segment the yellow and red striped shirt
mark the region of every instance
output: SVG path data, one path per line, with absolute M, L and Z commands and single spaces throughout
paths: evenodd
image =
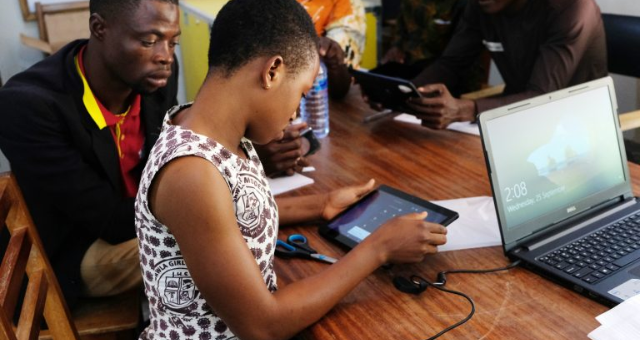
M 125 190 L 126 197 L 135 197 L 137 192 L 140 178 L 140 170 L 138 167 L 141 161 L 141 157 L 145 139 L 143 128 L 140 117 L 140 112 L 141 94 L 136 94 L 129 108 L 123 113 L 119 114 L 115 114 L 109 111 L 94 95 L 85 77 L 85 71 L 83 63 L 83 55 L 86 45 L 79 52 L 75 59 L 76 67 L 84 85 L 83 102 L 89 114 L 100 130 L 108 126 L 116 145 L 118 155 L 120 160 L 119 164 Z

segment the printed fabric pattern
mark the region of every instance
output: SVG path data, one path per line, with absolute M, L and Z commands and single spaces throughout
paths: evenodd
M 466 0 L 402 0 L 397 24 L 395 28 L 393 44 L 407 54 L 408 62 L 414 62 L 425 59 L 432 61 L 441 55 L 452 35 L 458 20 L 466 4 Z
M 190 156 L 201 157 L 216 167 L 223 176 L 233 198 L 238 226 L 261 271 L 266 286 L 272 292 L 277 290 L 276 277 L 273 267 L 273 261 L 278 229 L 278 212 L 263 169 L 256 152 L 249 140 L 243 138 L 241 145 L 248 157 L 244 159 L 239 157 L 215 141 L 207 137 L 171 124 L 171 117 L 190 104 L 173 107 L 166 115 L 160 136 L 152 151 L 143 173 L 137 198 L 135 219 L 145 291 L 150 303 L 150 324 L 141 335 L 139 339 L 238 339 L 209 306 L 194 283 L 187 268 L 176 240 L 167 227 L 160 223 L 150 211 L 148 203 L 148 190 L 157 172 L 166 164 L 177 157 Z
M 349 66 L 358 68 L 364 51 L 366 35 L 366 22 L 365 9 L 362 0 L 297 0 L 305 9 L 311 17 L 319 36 L 325 36 L 337 42 L 342 48 L 345 53 L 345 63 Z
M 393 44 L 406 54 L 405 62 L 410 65 L 415 63 L 424 68 L 431 64 L 441 56 L 454 33 L 455 29 L 466 6 L 467 0 L 402 0 L 397 24 L 395 30 Z M 473 66 L 469 68 L 465 78 L 457 88 L 448 88 L 455 95 L 478 90 L 487 82 L 488 71 L 482 57 L 476 58 Z

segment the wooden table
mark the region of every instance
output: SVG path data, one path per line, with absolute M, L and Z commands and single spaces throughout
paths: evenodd
M 434 131 L 415 125 L 386 119 L 365 125 L 361 123 L 363 117 L 371 113 L 361 99 L 357 86 L 344 101 L 331 104 L 331 130 L 329 136 L 322 140 L 322 149 L 310 159 L 316 171 L 310 174 L 316 183 L 287 195 L 295 195 L 324 192 L 336 187 L 363 182 L 370 178 L 428 200 L 442 200 L 491 194 L 479 137 L 450 131 Z M 393 276 L 417 274 L 434 281 L 438 271 L 458 268 L 471 269 L 502 267 L 509 263 L 500 246 L 438 253 L 417 265 L 397 265 L 390 269 L 378 269 L 342 300 L 329 314 L 301 334 L 302 339 L 425 339 L 465 317 L 471 311 L 468 302 L 461 297 L 445 293 L 431 288 L 417 297 L 396 291 L 391 281 Z M 587 334 L 600 325 L 594 318 L 608 308 L 521 268 L 516 268 L 506 272 L 487 274 L 452 274 L 448 276 L 447 288 L 468 293 L 476 303 L 476 314 L 467 323 L 443 335 L 440 339 L 587 339 Z M 286 260 L 276 259 L 276 268 L 281 285 L 312 275 L 324 269 L 326 264 L 300 259 Z M 281 237 L 293 233 L 303 233 L 319 252 L 336 257 L 342 256 L 345 250 L 320 237 L 315 226 L 281 227 Z M 636 195 L 640 186 L 640 166 L 629 163 Z

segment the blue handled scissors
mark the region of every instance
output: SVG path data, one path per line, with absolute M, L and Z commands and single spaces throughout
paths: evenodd
M 277 240 L 276 248 L 275 252 L 279 257 L 286 258 L 298 257 L 303 258 L 308 258 L 329 263 L 335 263 L 337 259 L 317 253 L 317 251 L 309 246 L 307 238 L 305 236 L 298 234 L 293 234 L 288 237 L 286 242 L 281 240 Z

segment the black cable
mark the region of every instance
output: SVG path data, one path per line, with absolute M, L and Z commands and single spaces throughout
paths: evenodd
M 463 297 L 469 302 L 471 306 L 471 310 L 469 314 L 463 319 L 445 328 L 435 335 L 428 338 L 425 340 L 433 340 L 438 338 L 442 335 L 453 329 L 458 327 L 466 322 L 471 319 L 475 312 L 475 305 L 473 301 L 470 297 L 465 294 L 461 292 L 448 289 L 440 285 L 435 285 L 435 284 L 425 280 L 424 278 L 415 275 L 410 278 L 413 280 L 418 279 L 423 281 L 437 289 L 448 293 L 458 295 Z
M 420 285 L 420 281 L 441 291 L 464 297 L 471 305 L 471 311 L 465 318 L 447 327 L 435 335 L 424 340 L 433 340 L 438 338 L 449 331 L 458 327 L 470 320 L 475 313 L 475 305 L 471 297 L 461 292 L 444 288 L 446 281 L 446 274 L 469 274 L 488 273 L 508 270 L 520 264 L 521 260 L 517 260 L 504 267 L 488 269 L 482 269 L 474 270 L 464 269 L 445 271 L 439 272 L 437 276 L 438 282 L 431 282 L 417 275 L 412 275 L 409 279 L 417 285 Z
M 508 270 L 520 264 L 522 260 L 517 260 L 504 267 L 488 269 L 478 269 L 476 270 L 464 269 L 445 271 L 439 272 L 437 275 L 437 282 L 434 284 L 442 286 L 446 284 L 446 274 L 461 274 L 459 273 L 468 274 L 489 273 L 493 272 L 504 271 Z

